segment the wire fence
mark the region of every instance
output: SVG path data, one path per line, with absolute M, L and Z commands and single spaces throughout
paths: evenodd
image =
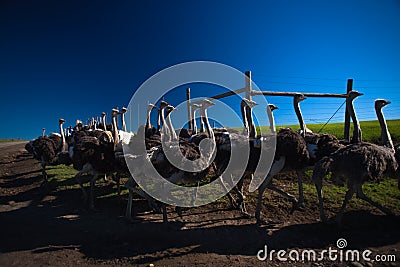
M 387 119 L 396 119 L 400 118 L 400 80 L 394 79 L 357 79 L 354 80 L 353 90 L 361 91 L 364 95 L 357 98 L 354 102 L 356 113 L 360 121 L 377 120 L 374 108 L 374 101 L 378 98 L 383 98 L 393 103 L 385 108 L 384 112 Z M 313 77 L 301 75 L 286 75 L 288 76 L 252 72 L 252 80 L 261 88 L 267 87 L 272 91 L 296 91 L 301 92 L 316 91 L 344 93 L 346 87 L 346 80 L 342 78 L 332 77 Z M 332 122 L 343 122 L 345 110 L 343 99 L 333 98 L 328 101 L 325 99 L 311 100 L 306 100 L 301 103 L 301 107 L 305 122 L 308 123 L 326 124 Z M 268 101 L 280 107 L 274 114 L 277 119 L 277 124 L 284 125 L 298 123 L 292 104 L 291 99 L 279 98 L 268 98 L 267 96 Z

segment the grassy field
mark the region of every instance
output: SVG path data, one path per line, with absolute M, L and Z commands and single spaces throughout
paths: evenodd
M 400 214 L 400 190 L 397 189 L 397 181 L 391 178 L 387 178 L 382 180 L 379 184 L 366 184 L 363 186 L 365 194 L 374 200 L 387 207 L 392 209 L 396 214 Z M 75 190 L 79 188 L 76 182 L 73 178 L 76 172 L 72 167 L 61 165 L 59 166 L 52 166 L 48 168 L 48 173 L 56 190 L 60 191 L 67 190 Z M 326 185 L 323 187 L 327 210 L 336 211 L 339 209 L 345 194 L 347 188 L 334 186 L 326 178 Z M 379 142 L 380 138 L 380 128 L 377 121 L 367 121 L 361 123 L 363 134 L 363 140 L 371 142 Z M 317 208 L 317 200 L 315 188 L 311 181 L 312 171 L 305 172 L 304 188 L 307 205 Z M 297 196 L 297 183 L 295 177 L 287 178 L 287 175 L 283 175 L 277 182 L 287 191 Z M 104 182 L 104 179 L 99 179 L 99 188 L 97 192 L 98 198 L 114 198 L 117 190 L 111 188 L 109 184 Z M 400 143 L 400 120 L 389 120 L 388 124 L 394 143 Z M 333 123 L 326 126 L 322 132 L 334 134 L 340 138 L 343 138 L 343 123 Z M 354 197 L 349 204 L 349 210 L 375 210 L 369 204 Z M 271 194 L 266 194 L 265 204 L 270 205 L 289 206 L 288 201 L 282 199 L 277 202 L 270 202 Z M 256 193 L 252 193 L 246 200 L 251 204 L 255 204 Z M 310 124 L 307 127 L 316 132 L 323 126 L 316 124 Z M 216 201 L 226 205 L 226 198 Z M 89 177 L 83 177 L 84 182 L 89 182 Z M 123 190 L 122 193 L 126 198 L 127 190 Z M 297 129 L 299 125 L 293 125 L 292 128 Z M 279 126 L 282 127 L 290 127 L 288 126 Z
M 370 142 L 379 143 L 381 136 L 381 130 L 378 121 L 361 121 L 360 124 L 362 131 L 363 141 Z M 330 123 L 325 126 L 320 133 L 327 133 L 332 134 L 336 136 L 340 139 L 344 138 L 343 137 L 344 129 L 344 123 Z M 388 127 L 393 141 L 395 144 L 400 143 L 400 120 L 387 120 Z M 317 134 L 323 126 L 323 124 L 307 124 L 307 128 L 308 128 Z M 289 127 L 293 129 L 299 129 L 299 125 L 285 125 L 281 126 L 277 126 L 277 129 L 282 128 Z M 263 131 L 269 129 L 268 127 L 262 125 Z M 352 133 L 353 128 L 351 123 L 350 137 Z

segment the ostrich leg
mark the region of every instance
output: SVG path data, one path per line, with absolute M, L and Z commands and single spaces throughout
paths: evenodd
M 296 170 L 296 174 L 298 178 L 298 186 L 299 196 L 298 205 L 300 206 L 304 206 L 304 195 L 303 188 L 302 177 L 302 173 L 300 171 Z
M 245 197 L 243 193 L 243 189 L 244 177 L 242 177 L 237 184 L 237 185 L 234 189 L 234 190 L 237 194 L 239 199 L 238 200 L 238 205 L 240 209 L 240 211 L 243 215 L 244 216 L 250 218 L 251 216 L 247 211 L 244 200 L 245 198 Z M 249 174 L 251 178 L 251 181 L 253 178 L 253 174 Z
M 42 171 L 42 175 L 44 180 L 42 184 L 43 185 L 48 183 L 48 179 L 46 171 L 46 162 L 42 159 L 41 163 Z
M 90 198 L 89 202 L 90 201 L 89 205 L 90 209 L 95 210 L 94 201 L 94 192 L 95 184 L 97 180 L 99 177 L 98 173 L 95 173 L 95 174 L 91 180 L 90 183 Z
M 221 173 L 222 172 L 220 168 L 217 168 L 215 162 L 213 162 L 212 165 L 212 167 L 215 173 L 215 176 L 218 177 L 218 180 L 223 188 L 225 192 L 226 192 L 230 202 L 232 210 L 237 208 L 237 206 L 234 199 L 232 195 L 228 189 L 225 184 L 222 176 Z M 231 183 L 230 183 L 231 185 L 233 184 Z M 231 180 L 230 182 L 232 182 Z M 232 186 L 231 187 L 232 189 Z
M 81 182 L 80 178 L 84 172 L 80 171 L 75 175 L 75 180 L 77 181 L 79 185 L 83 195 L 84 201 L 85 203 L 87 200 L 87 193 L 84 188 L 83 185 L 82 180 Z
M 394 213 L 390 210 L 387 208 L 382 206 L 365 195 L 363 191 L 362 190 L 362 186 L 361 184 L 357 184 L 356 187 L 356 191 L 357 197 L 367 202 L 373 206 L 380 210 L 384 213 L 391 216 L 394 216 Z
M 342 218 L 346 207 L 349 201 L 350 201 L 354 194 L 355 193 L 354 186 L 351 182 L 349 182 L 348 187 L 349 188 L 347 192 L 346 193 L 345 198 L 343 202 L 342 206 L 339 212 L 337 213 L 336 218 L 337 223 L 339 227 L 342 225 Z
M 125 216 L 128 220 L 132 220 L 132 205 L 133 193 L 131 189 L 128 189 L 129 191 L 128 201 L 127 204 Z
M 313 177 L 315 186 L 316 186 L 317 195 L 318 195 L 319 208 L 320 218 L 323 223 L 327 222 L 327 218 L 324 209 L 324 207 L 322 195 L 322 178 L 320 177 L 317 178 Z

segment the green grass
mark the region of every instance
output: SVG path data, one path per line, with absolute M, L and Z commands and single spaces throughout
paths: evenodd
M 379 184 L 365 184 L 363 187 L 365 194 L 382 205 L 391 209 L 397 214 L 400 214 L 400 190 L 397 189 L 397 181 L 391 178 L 387 178 L 382 180 Z M 75 180 L 74 177 L 77 172 L 70 166 L 61 165 L 48 167 L 48 174 L 50 179 L 54 185 L 56 191 L 75 190 L 79 190 L 79 186 Z M 323 190 L 325 205 L 328 212 L 338 211 L 344 198 L 346 187 L 333 186 L 330 182 L 330 178 L 327 176 Z M 371 142 L 379 142 L 380 138 L 380 128 L 377 121 L 360 122 L 363 132 L 363 140 Z M 304 186 L 304 191 L 307 203 L 307 206 L 315 208 L 318 206 L 315 187 L 311 181 L 312 171 L 307 171 Z M 96 194 L 98 199 L 104 199 L 115 198 L 117 193 L 115 187 L 108 186 L 104 179 L 100 178 L 97 183 L 97 187 Z M 372 207 L 367 203 L 354 197 L 348 205 L 348 210 L 364 210 L 377 211 Z M 394 143 L 400 143 L 400 120 L 389 120 L 388 124 Z M 290 193 L 296 196 L 298 195 L 297 182 L 293 179 L 278 180 L 279 184 Z M 333 123 L 327 125 L 322 132 L 334 134 L 339 138 L 343 137 L 343 123 Z M 276 208 L 290 207 L 290 203 L 278 196 L 275 196 L 276 202 L 265 201 Z M 251 205 L 255 204 L 256 197 L 256 193 L 252 193 L 246 200 Z M 320 124 L 311 124 L 306 126 L 316 132 L 323 126 Z M 222 198 L 216 202 L 216 205 L 227 205 L 227 198 Z M 85 182 L 87 188 L 90 176 L 83 176 L 81 181 Z M 279 126 L 282 127 L 290 127 L 296 130 L 299 125 Z M 126 194 L 127 190 L 123 188 L 122 194 Z M 270 196 L 266 193 L 264 197 L 268 198 Z M 127 177 L 120 182 L 123 184 Z
M 379 124 L 377 120 L 373 121 L 364 121 L 360 122 L 361 130 L 362 128 L 363 141 L 370 142 L 379 143 L 380 138 L 381 134 L 381 130 Z M 344 123 L 330 123 L 325 126 L 321 132 L 322 133 L 327 133 L 332 134 L 336 136 L 340 139 L 344 138 L 343 137 L 344 129 Z M 400 143 L 400 120 L 387 120 L 388 127 L 394 143 Z M 307 124 L 307 128 L 308 128 L 317 134 L 324 124 Z M 299 129 L 299 125 L 284 125 L 280 126 L 277 126 L 277 129 L 282 128 L 289 127 L 293 129 Z M 266 126 L 261 126 L 262 131 L 268 131 L 270 127 Z M 352 130 L 353 128 L 351 123 L 351 129 L 350 136 L 352 136 Z

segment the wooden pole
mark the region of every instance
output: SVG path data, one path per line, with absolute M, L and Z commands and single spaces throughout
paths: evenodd
M 295 95 L 300 93 L 300 92 L 280 92 L 264 91 L 260 91 L 252 90 L 251 93 L 253 96 L 258 95 L 278 96 L 295 96 Z M 347 96 L 347 94 L 339 94 L 321 93 L 301 93 L 302 94 L 307 97 L 327 97 L 346 98 Z
M 191 88 L 187 88 L 186 90 L 187 106 L 188 122 L 188 128 L 191 132 L 192 128 L 193 130 L 192 119 L 191 104 L 190 89 Z
M 241 88 L 236 90 L 235 90 L 224 93 L 210 97 L 209 97 L 205 99 L 211 100 L 215 99 L 219 99 L 230 96 L 244 92 L 245 92 L 246 88 Z M 203 100 L 199 100 L 191 102 L 191 104 L 199 103 Z
M 350 115 L 348 111 L 348 107 L 346 102 L 345 118 L 344 127 L 344 140 L 350 141 Z M 353 86 L 353 79 L 348 79 L 347 82 L 347 95 L 351 90 L 352 92 Z
M 245 96 L 248 100 L 252 100 L 252 93 L 251 95 L 252 89 L 252 84 L 251 71 L 246 71 L 245 74 Z

